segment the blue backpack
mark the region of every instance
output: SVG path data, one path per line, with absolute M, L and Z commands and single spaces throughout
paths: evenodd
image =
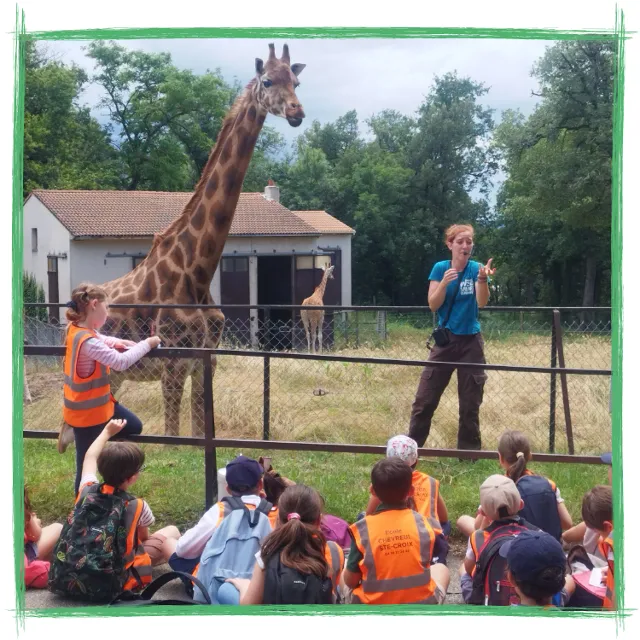
M 273 506 L 263 498 L 255 511 L 250 511 L 239 497 L 224 497 L 222 502 L 227 502 L 232 511 L 223 518 L 204 548 L 196 576 L 206 588 L 212 604 L 219 604 L 217 597 L 218 590 L 227 578 L 251 578 L 255 561 L 255 555 L 261 547 L 262 540 L 273 531 L 267 514 Z M 195 585 L 193 598 L 196 602 L 205 603 L 206 599 L 198 585 Z
M 537 475 L 524 475 L 517 480 L 516 485 L 524 503 L 524 508 L 519 512 L 519 516 L 548 533 L 560 541 L 562 533 L 560 518 L 558 512 L 556 495 L 549 481 L 544 477 Z

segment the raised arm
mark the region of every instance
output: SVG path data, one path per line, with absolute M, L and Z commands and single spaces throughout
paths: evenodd
M 97 460 L 104 446 L 108 440 L 123 429 L 126 424 L 126 420 L 117 419 L 109 421 L 100 434 L 92 444 L 85 455 L 82 470 L 82 477 L 91 474 L 96 476 L 97 470 Z
M 480 266 L 477 280 L 475 286 L 476 296 L 478 307 L 480 308 L 484 307 L 488 303 L 490 295 L 488 284 L 488 277 L 495 273 L 495 268 L 491 269 L 492 258 L 490 258 L 486 265 Z
M 140 342 L 130 349 L 122 353 L 109 346 L 104 342 L 92 338 L 88 340 L 82 345 L 81 350 L 86 356 L 93 359 L 102 364 L 111 368 L 115 371 L 123 371 L 131 366 L 159 344 L 161 340 L 156 336 L 152 336 Z

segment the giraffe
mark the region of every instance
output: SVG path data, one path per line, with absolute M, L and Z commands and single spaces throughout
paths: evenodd
M 319 352 L 322 353 L 322 331 L 324 316 L 324 310 L 301 310 L 301 317 L 305 330 L 308 346 L 308 351 L 315 354 L 316 332 L 318 339 Z M 320 283 L 316 288 L 311 296 L 302 301 L 302 305 L 323 306 L 323 298 L 328 279 L 334 279 L 333 272 L 335 265 L 328 266 L 330 267 L 323 266 L 323 277 Z
M 285 118 L 290 126 L 298 127 L 306 115 L 295 93 L 299 75 L 306 65 L 290 63 L 288 44 L 284 44 L 281 58 L 277 58 L 274 44 L 269 44 L 269 57 L 266 63 L 257 57 L 255 61 L 255 76 L 234 103 L 226 117 L 193 195 L 178 218 L 162 232 L 156 235 L 146 258 L 129 273 L 104 285 L 111 304 L 119 303 L 133 306 L 112 309 L 105 332 L 123 339 L 140 340 L 155 332 L 161 339 L 163 347 L 215 348 L 219 344 L 224 325 L 224 316 L 220 309 L 202 309 L 144 308 L 136 305 L 146 304 L 215 305 L 210 292 L 211 282 L 219 263 L 254 147 L 268 113 Z M 165 434 L 179 435 L 179 412 L 186 379 L 191 376 L 191 426 L 193 436 L 202 435 L 204 426 L 203 367 L 201 360 L 145 358 L 125 372 L 110 374 L 113 394 L 126 378 L 141 381 L 161 379 L 165 416 Z M 215 356 L 212 360 L 214 375 L 216 363 Z

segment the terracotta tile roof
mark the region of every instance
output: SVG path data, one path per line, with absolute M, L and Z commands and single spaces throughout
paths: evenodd
M 336 218 L 324 211 L 320 210 L 310 210 L 306 211 L 292 211 L 306 223 L 311 225 L 323 234 L 355 234 L 355 230 L 345 224 Z
M 117 237 L 147 237 L 166 228 L 182 211 L 192 194 L 187 192 L 56 190 L 34 190 L 31 194 L 43 203 L 70 232 L 72 236 Z M 345 225 L 323 212 L 313 212 L 324 214 L 322 228 L 303 218 L 299 212 L 295 213 L 275 201 L 265 199 L 262 193 L 241 193 L 229 235 L 294 236 L 316 236 L 327 231 L 329 219 L 348 230 Z

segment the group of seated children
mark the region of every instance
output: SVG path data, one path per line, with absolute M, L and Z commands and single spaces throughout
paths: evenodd
M 283 478 L 262 462 L 240 455 L 226 466 L 227 496 L 208 510 L 196 525 L 182 534 L 172 525 L 150 534 L 155 519 L 147 502 L 128 493 L 144 468 L 144 452 L 131 442 L 106 442 L 124 428 L 124 420 L 111 420 L 86 453 L 76 503 L 65 524 L 42 528 L 25 495 L 25 561 L 27 586 L 48 587 L 52 592 L 95 602 L 109 601 L 123 591 L 139 592 L 150 583 L 152 566 L 167 562 L 181 577 L 196 602 L 216 604 L 443 604 L 451 580 L 446 563 L 450 522 L 437 480 L 417 470 L 418 446 L 407 436 L 394 436 L 387 445 L 387 456 L 372 467 L 370 497 L 365 513 L 341 533 L 338 519 L 324 514 L 324 501 L 315 489 Z M 464 602 L 482 605 L 565 606 L 575 590 L 561 542 L 598 534 L 597 546 L 607 562 L 605 607 L 614 608 L 612 499 L 610 487 L 597 486 L 585 494 L 582 507 L 584 524 L 574 527 L 556 484 L 526 469 L 532 454 L 525 435 L 508 431 L 499 439 L 499 461 L 507 475 L 492 475 L 480 486 L 480 504 L 476 517 L 460 516 L 456 526 L 470 540 L 460 574 Z

